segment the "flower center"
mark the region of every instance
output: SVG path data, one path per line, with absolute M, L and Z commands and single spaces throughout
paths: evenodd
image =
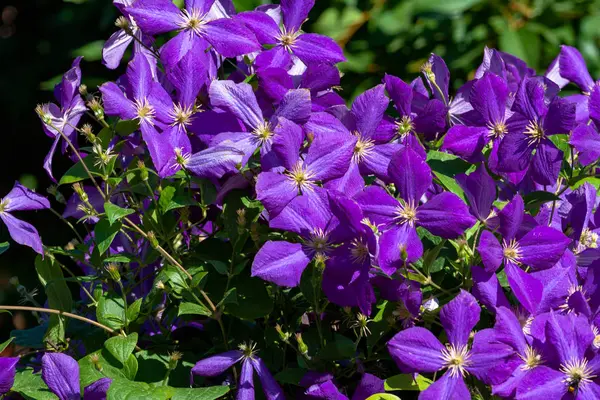
M 290 180 L 294 183 L 298 190 L 302 192 L 307 190 L 312 192 L 314 184 L 314 174 L 306 169 L 305 168 L 302 162 L 298 162 L 291 171 L 286 172 L 286 174 Z
M 194 9 L 190 11 L 186 10 L 182 10 L 182 20 L 180 24 L 181 29 L 187 30 L 188 29 L 193 31 L 197 34 L 200 34 L 208 21 L 205 19 L 206 15 L 201 14 L 200 10 Z
M 317 252 L 317 254 L 325 254 L 330 250 L 330 246 L 328 240 L 329 238 L 327 233 L 320 228 L 315 228 L 311 234 L 307 243 L 306 242 L 307 246 Z
M 400 121 L 396 121 L 395 123 L 398 135 L 404 138 L 411 132 L 414 130 L 414 125 L 412 120 L 410 116 L 403 116 Z
M 543 128 L 538 121 L 530 121 L 526 128 L 524 132 L 529 138 L 529 145 L 540 144 L 541 140 L 545 138 L 545 134 Z
M 10 199 L 2 199 L 0 202 L 0 213 L 4 212 L 10 202 Z
M 252 135 L 261 143 L 259 144 L 263 144 L 269 141 L 273 135 L 273 132 L 271 127 L 269 123 L 265 121 L 257 126 L 252 132 Z
M 588 361 L 586 358 L 578 359 L 573 358 L 560 366 L 560 370 L 565 376 L 564 382 L 568 384 L 570 389 L 574 391 L 578 389 L 581 384 L 586 384 L 592 381 L 596 376 L 593 371 L 588 365 Z
M 453 345 L 448 344 L 442 352 L 442 358 L 444 362 L 446 367 L 449 368 L 451 376 L 455 377 L 459 374 L 464 377 L 467 373 L 466 369 L 464 369 L 470 365 L 470 353 L 467 345 L 456 347 Z
M 599 238 L 598 234 L 594 232 L 587 228 L 585 228 L 582 232 L 581 236 L 580 237 L 580 245 L 584 246 L 586 248 L 597 248 L 598 246 L 598 238 Z
M 277 38 L 279 42 L 286 50 L 290 51 L 294 46 L 297 39 L 300 35 L 300 31 L 291 31 L 289 32 L 284 28 L 279 37 Z
M 256 350 L 256 343 L 252 341 L 249 341 L 251 342 L 241 344 L 237 347 L 243 352 L 243 358 L 248 358 L 252 359 L 255 354 L 256 354 L 258 350 Z
M 193 107 L 189 106 L 183 106 L 179 104 L 175 104 L 169 114 L 172 120 L 171 126 L 175 126 L 178 125 L 183 126 L 187 126 L 191 124 L 192 117 L 193 111 L 194 113 Z
M 362 264 L 369 256 L 369 250 L 366 244 L 359 239 L 355 238 L 351 244 L 352 246 L 350 251 L 352 259 L 355 264 Z
M 500 139 L 504 137 L 504 136 L 507 132 L 507 128 L 503 120 L 495 123 L 491 123 L 487 126 L 489 130 L 488 136 L 494 139 Z
M 559 306 L 559 308 L 567 313 L 570 313 L 576 311 L 576 310 L 572 308 L 569 304 L 570 299 L 575 293 L 580 292 L 582 296 L 585 300 L 589 301 L 589 298 L 587 297 L 587 293 L 583 287 L 582 285 L 571 285 L 568 290 L 568 293 L 564 303 Z
M 181 148 L 175 148 L 174 150 L 176 158 L 176 164 L 181 166 L 184 167 L 188 162 L 192 154 L 188 153 L 183 153 L 183 149 Z
M 599 349 L 600 347 L 600 331 L 597 326 L 593 326 L 592 329 L 592 331 L 595 337 L 594 336 L 593 344 L 594 348 Z
M 403 200 L 400 200 L 400 204 L 396 209 L 396 215 L 394 218 L 397 222 L 397 223 L 401 225 L 407 223 L 411 226 L 414 226 L 414 224 L 417 220 L 417 209 L 415 205 L 411 202 L 407 202 Z
M 359 163 L 366 159 L 370 154 L 375 144 L 371 139 L 363 139 L 359 133 L 355 132 L 354 134 L 356 135 L 358 139 L 354 148 L 353 153 L 353 162 Z
M 518 356 L 524 361 L 524 365 L 521 366 L 521 370 L 529 370 L 534 368 L 542 363 L 541 355 L 537 354 L 535 350 L 531 346 L 527 346 L 524 354 Z
M 505 259 L 512 262 L 516 264 L 520 264 L 521 252 L 520 247 L 516 239 L 512 239 L 508 244 L 504 240 L 503 246 L 504 244 L 503 254 Z
M 135 103 L 137 111 L 137 118 L 140 122 L 146 122 L 153 125 L 152 119 L 153 120 L 155 116 L 155 111 L 153 107 L 148 102 L 147 98 L 142 98 L 144 99 L 139 99 L 135 100 Z

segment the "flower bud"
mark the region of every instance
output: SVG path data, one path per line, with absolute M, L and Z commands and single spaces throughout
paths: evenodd
M 183 356 L 182 352 L 175 351 L 174 352 L 170 354 L 168 365 L 168 369 L 170 370 L 174 370 L 177 366 L 179 361 Z
M 81 129 L 82 136 L 83 135 L 86 139 L 86 140 L 92 144 L 96 143 L 96 139 L 97 139 L 92 130 L 92 126 L 89 124 L 84 124 Z
M 137 166 L 140 171 L 140 176 L 143 182 L 144 181 L 148 181 L 149 175 L 148 176 L 148 171 L 146 167 L 144 162 L 142 160 L 138 160 Z
M 58 187 L 55 185 L 51 185 L 51 186 L 47 188 L 47 193 L 51 195 L 52 196 L 54 196 L 57 201 L 62 204 L 66 204 L 66 200 L 62 194 L 62 193 L 58 191 Z
M 276 330 L 280 337 L 283 342 L 288 343 L 291 336 L 291 334 L 283 331 L 280 325 L 278 323 L 275 327 Z
M 237 228 L 238 234 L 242 235 L 245 231 L 245 227 L 247 222 L 245 215 L 247 210 L 243 209 L 239 209 L 236 211 L 237 217 L 236 221 L 237 223 Z
M 102 106 L 96 99 L 93 99 L 87 103 L 87 105 L 92 111 L 95 117 L 99 119 L 104 119 L 104 110 Z
M 119 282 L 121 279 L 119 268 L 116 264 L 110 263 L 109 265 L 105 267 L 105 269 L 108 273 L 111 278 L 112 279 L 116 282 Z
M 42 105 L 43 104 L 38 104 L 35 109 L 36 112 L 44 124 L 48 125 L 52 123 L 52 118 L 50 114 L 48 112 L 48 104 Z
M 296 333 L 295 335 L 297 343 L 298 343 L 298 349 L 302 355 L 307 354 L 309 349 L 308 347 L 303 340 L 302 337 L 301 333 Z
M 99 372 L 102 372 L 103 369 L 100 362 L 100 358 L 99 355 L 94 353 L 95 354 L 90 355 L 90 361 Z
M 74 183 L 72 186 L 73 190 L 76 192 L 80 199 L 83 203 L 87 203 L 89 200 L 87 193 L 84 190 L 80 183 Z
M 81 95 L 85 97 L 88 95 L 88 90 L 86 85 L 85 84 L 81 84 L 78 89 L 80 94 Z

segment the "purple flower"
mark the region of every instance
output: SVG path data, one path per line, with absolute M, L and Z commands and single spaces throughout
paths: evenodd
M 562 152 L 549 140 L 548 136 L 561 133 L 567 133 L 573 128 L 575 120 L 575 104 L 555 96 L 547 107 L 545 102 L 546 86 L 538 80 L 533 78 L 525 78 L 518 91 L 512 108 L 515 112 L 507 122 L 508 133 L 501 142 L 498 152 L 498 170 L 505 172 L 517 172 L 527 170 L 530 166 L 533 180 L 541 185 L 552 185 L 556 183 L 562 162 Z
M 42 358 L 42 378 L 47 385 L 51 392 L 55 394 L 60 400 L 81 400 L 81 395 L 79 366 L 76 360 L 66 354 L 58 353 L 46 353 Z M 87 400 L 105 400 L 108 389 L 111 383 L 111 378 L 103 378 L 84 388 L 84 398 Z
M 153 70 L 153 74 L 156 75 L 156 58 L 142 43 L 148 46 L 152 45 L 153 39 L 140 31 L 134 18 L 128 14 L 125 8 L 130 6 L 135 2 L 132 0 L 113 0 L 113 4 L 125 15 L 118 18 L 115 24 L 120 29 L 109 37 L 105 43 L 102 50 L 102 62 L 108 69 L 116 69 L 119 65 L 129 45 L 133 42 L 133 53 L 132 58 L 139 54 L 147 59 Z
M 198 44 L 204 50 L 211 46 L 221 55 L 225 57 L 233 57 L 254 52 L 260 50 L 260 46 L 251 31 L 234 18 L 225 18 L 211 14 L 211 8 L 216 0 L 189 0 L 185 2 L 186 8 L 181 10 L 169 0 L 140 0 L 125 9 L 135 20 L 143 32 L 149 35 L 154 35 L 172 31 L 180 31 L 177 35 L 163 46 L 161 50 L 161 59 L 168 65 L 172 65 L 178 62 L 193 48 Z
M 379 187 L 371 186 L 355 197 L 366 215 L 376 226 L 383 225 L 385 230 L 379 240 L 379 265 L 385 273 L 392 273 L 403 264 L 402 253 L 406 253 L 408 262 L 412 262 L 420 258 L 423 252 L 423 246 L 417 234 L 416 227 L 421 226 L 433 234 L 446 238 L 456 238 L 476 222 L 469 213 L 467 207 L 459 197 L 452 193 L 444 192 L 434 196 L 420 206 L 421 198 L 432 182 L 431 170 L 422 157 L 408 146 L 395 154 L 390 162 L 388 173 L 398 192 L 399 199 L 395 199 Z
M 576 48 L 562 44 L 558 57 L 551 63 L 545 76 L 556 84 L 561 88 L 565 86 L 570 82 L 576 84 L 584 92 L 590 93 L 594 85 L 594 81 L 588 72 L 587 67 L 582 55 Z
M 300 148 L 303 139 L 301 133 L 295 124 L 306 122 L 310 115 L 310 93 L 307 89 L 290 90 L 286 95 L 273 115 L 267 121 L 263 115 L 251 86 L 245 83 L 236 84 L 232 81 L 213 81 L 209 91 L 212 106 L 227 111 L 237 117 L 244 123 L 246 131 L 240 132 L 225 132 L 218 134 L 211 140 L 210 146 L 232 142 L 232 146 L 245 153 L 242 165 L 245 165 L 256 149 L 260 147 L 261 159 L 263 169 L 267 170 L 287 164 L 271 149 L 275 141 L 283 141 L 290 140 Z
M 44 253 L 42 242 L 37 230 L 31 224 L 16 218 L 11 213 L 15 211 L 37 210 L 50 208 L 50 203 L 46 198 L 28 189 L 16 181 L 14 187 L 4 198 L 0 199 L 0 218 L 8 229 L 9 233 L 13 240 L 20 244 L 31 247 L 36 252 L 43 255 Z
M 360 208 L 352 201 L 339 203 L 331 206 L 335 200 L 328 199 L 328 195 L 325 189 L 315 187 L 311 196 L 300 196 L 291 201 L 277 217 L 270 220 L 271 228 L 280 229 L 296 233 L 300 236 L 301 243 L 294 243 L 286 241 L 269 241 L 264 244 L 255 256 L 252 267 L 252 275 L 281 286 L 295 287 L 299 284 L 302 273 L 310 261 L 314 258 L 322 260 L 332 252 L 334 245 L 343 243 L 357 235 L 357 227 L 360 223 Z M 343 278 L 334 274 L 331 279 Z M 361 275 L 361 282 L 367 276 Z M 323 281 L 324 287 L 329 284 Z
M 56 85 L 54 92 L 55 98 L 59 101 L 60 107 L 53 103 L 45 104 L 37 107 L 36 111 L 42 120 L 44 132 L 54 139 L 52 146 L 44 161 L 44 168 L 52 180 L 55 180 L 52 174 L 52 160 L 61 137 L 60 131 L 74 144 L 76 144 L 76 129 L 80 119 L 86 110 L 85 104 L 79 93 L 79 88 L 81 81 L 81 71 L 79 65 L 82 57 L 78 57 L 73 62 L 71 69 L 65 73 L 60 83 Z M 63 154 L 66 151 L 68 144 L 63 140 L 62 149 Z
M 575 399 L 596 399 L 600 397 L 600 386 L 594 380 L 600 371 L 599 359 L 591 349 L 595 337 L 587 318 L 575 316 L 574 314 L 560 315 L 551 312 L 545 325 L 546 351 L 541 355 L 544 363 L 531 371 L 522 379 L 518 386 L 516 399 L 563 398 L 568 395 Z
M 392 75 L 386 74 L 383 80 L 387 91 L 394 104 L 395 108 L 399 115 L 399 119 L 394 122 L 396 131 L 401 143 L 411 147 L 424 156 L 424 151 L 416 136 L 417 132 L 423 134 L 429 138 L 445 129 L 446 123 L 447 108 L 442 100 L 437 98 L 429 99 L 426 90 L 424 94 L 412 85 L 407 84 L 399 78 Z
M 450 343 L 445 346 L 429 331 L 424 328 L 418 327 L 409 328 L 396 334 L 388 343 L 388 348 L 392 358 L 403 372 L 433 373 L 444 369 L 448 369 L 440 378 L 427 389 L 419 395 L 419 399 L 445 399 L 449 398 L 464 399 L 470 398 L 469 391 L 464 381 L 465 376 L 472 374 L 485 382 L 493 380 L 495 372 L 499 365 L 503 365 L 511 354 L 508 350 L 508 346 L 491 342 L 489 333 L 486 329 L 475 334 L 472 346 L 469 345 L 469 338 L 472 330 L 479 320 L 480 309 L 474 297 L 467 292 L 461 291 L 459 295 L 443 307 L 440 313 L 440 319 Z
M 19 357 L 0 357 L 0 395 L 6 394 L 13 387 L 16 371 L 16 366 L 19 360 Z
M 342 50 L 331 38 L 317 34 L 305 33 L 301 30 L 301 26 L 307 18 L 310 11 L 314 5 L 314 0 L 281 0 L 281 10 L 283 22 L 282 26 L 268 14 L 260 11 L 245 12 L 238 15 L 239 19 L 245 23 L 248 28 L 252 30 L 261 44 L 266 45 L 275 45 L 272 49 L 266 51 L 259 57 L 269 57 L 270 59 L 282 57 L 286 53 L 290 53 L 306 64 L 325 63 L 333 64 L 345 61 Z
M 483 163 L 478 166 L 476 170 L 468 175 L 460 174 L 455 177 L 457 182 L 463 190 L 468 201 L 471 213 L 480 221 L 487 225 L 491 223 L 496 213 L 492 208 L 493 204 L 496 199 L 496 184 L 494 180 L 489 174 Z
M 233 350 L 201 360 L 195 364 L 191 371 L 192 376 L 196 375 L 208 377 L 212 377 L 219 376 L 235 364 L 242 361 L 242 366 L 236 399 L 241 400 L 249 400 L 254 399 L 254 390 L 253 375 L 255 371 L 259 378 L 265 396 L 267 400 L 282 400 L 285 398 L 282 390 L 267 368 L 263 360 L 256 355 L 255 344 L 248 345 L 240 345 L 238 350 Z
M 491 141 L 493 142 L 492 149 L 489 159 L 489 165 L 493 172 L 497 170 L 498 156 L 497 154 L 500 142 L 508 131 L 507 122 L 512 113 L 507 107 L 509 99 L 509 90 L 505 80 L 491 73 L 485 73 L 482 78 L 472 83 L 469 97 L 469 101 L 473 108 L 470 118 L 474 121 L 473 125 L 468 126 L 460 125 L 455 125 L 449 129 L 445 137 L 443 149 L 459 156 L 468 161 L 476 162 L 481 160 L 484 147 Z

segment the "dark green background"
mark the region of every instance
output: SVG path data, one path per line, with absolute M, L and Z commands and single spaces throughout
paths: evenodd
M 577 0 L 555 1 L 410 0 L 406 1 L 388 1 L 318 0 L 304 30 L 326 34 L 343 43 L 349 62 L 343 64 L 342 95 L 349 100 L 361 91 L 380 82 L 385 71 L 408 80 L 413 79 L 430 52 L 435 52 L 445 59 L 452 73 L 452 81 L 455 88 L 468 79 L 480 62 L 484 45 L 495 47 L 523 58 L 541 73 L 557 53 L 562 43 L 578 46 L 588 62 L 593 77 L 599 76 L 600 1 Z M 42 193 L 51 183 L 41 167 L 52 140 L 44 135 L 34 109 L 37 103 L 52 101 L 51 89 L 62 73 L 68 69 L 74 56 L 82 55 L 86 57 L 82 65 L 84 81 L 92 90 L 99 83 L 116 78 L 124 69 L 113 71 L 105 69 L 99 61 L 102 44 L 115 29 L 113 23 L 118 14 L 109 0 L 0 0 L 0 10 L 12 5 L 18 12 L 12 36 L 0 39 L 0 197 L 8 192 L 17 178 Z M 19 298 L 7 281 L 16 274 L 29 290 L 39 285 L 33 269 L 34 253 L 27 248 L 13 245 L 10 250 L 0 257 L 0 304 L 15 303 Z M 20 214 L 38 228 L 46 245 L 64 245 L 72 236 L 50 212 Z M 55 176 L 60 176 L 70 164 L 68 160 L 55 157 Z M 0 340 L 11 326 L 10 318 L 5 313 L 0 318 Z M 251 9 L 261 2 L 254 0 L 235 0 L 239 10 Z M 8 239 L 5 227 L 0 227 L 0 242 Z M 67 197 L 71 188 L 64 188 L 63 192 Z

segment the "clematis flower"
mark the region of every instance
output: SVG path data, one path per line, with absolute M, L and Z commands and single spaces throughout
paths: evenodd
M 66 354 L 58 353 L 46 353 L 42 358 L 42 378 L 47 385 L 51 392 L 55 394 L 60 400 L 81 400 L 81 395 L 79 366 L 76 360 Z M 112 381 L 110 378 L 102 378 L 97 381 L 84 388 L 83 396 L 84 400 L 105 400 L 107 392 Z
M 299 133 L 295 127 L 286 122 L 301 123 L 306 122 L 310 115 L 310 92 L 304 89 L 290 90 L 286 95 L 273 115 L 267 121 L 263 115 L 251 86 L 245 83 L 237 84 L 231 81 L 214 81 L 211 85 L 209 91 L 212 106 L 229 112 L 241 120 L 247 130 L 243 132 L 224 132 L 216 135 L 210 142 L 211 146 L 218 145 L 226 141 L 233 142 L 233 146 L 237 148 L 245 154 L 241 165 L 245 165 L 256 149 L 260 147 L 261 163 L 264 171 L 281 165 L 275 153 L 272 152 L 272 144 L 281 129 L 285 131 L 282 135 L 292 135 L 291 140 L 302 142 L 303 137 L 298 137 Z
M 9 392 L 12 387 L 13 386 L 16 372 L 16 366 L 19 360 L 19 357 L 0 357 L 0 396 L 1 396 Z
M 216 0 L 186 0 L 185 9 L 181 10 L 169 0 L 140 0 L 125 9 L 136 21 L 143 33 L 150 35 L 155 35 L 172 31 L 180 31 L 177 35 L 166 43 L 161 50 L 161 58 L 166 65 L 172 65 L 178 62 L 192 49 L 199 44 L 204 51 L 211 45 L 222 57 L 234 57 L 254 52 L 260 50 L 260 46 L 251 31 L 234 18 L 225 18 L 211 15 L 211 8 Z
M 163 87 L 153 79 L 152 72 L 148 63 L 144 57 L 135 57 L 128 65 L 126 75 L 126 87 L 125 93 L 115 82 L 108 82 L 99 87 L 103 97 L 105 111 L 108 116 L 117 116 L 124 120 L 135 120 L 139 122 L 142 134 L 151 130 L 156 124 L 161 128 L 169 126 L 170 120 L 169 116 L 171 100 Z
M 505 172 L 517 172 L 526 170 L 531 167 L 531 173 L 534 181 L 543 185 L 552 185 L 556 183 L 562 162 L 562 152 L 549 140 L 548 136 L 561 133 L 567 133 L 574 127 L 575 117 L 575 105 L 567 100 L 555 96 L 547 107 L 544 99 L 545 91 L 543 84 L 538 80 L 531 78 L 525 78 L 522 83 L 516 96 L 513 106 L 515 112 L 507 122 L 508 131 L 501 143 L 498 152 L 498 170 Z
M 335 245 L 343 243 L 358 235 L 355 226 L 360 225 L 360 208 L 353 202 L 341 202 L 334 206 L 340 209 L 332 213 L 331 201 L 325 189 L 315 186 L 313 196 L 300 196 L 291 201 L 277 217 L 270 220 L 270 227 L 295 233 L 299 235 L 302 243 L 294 243 L 286 241 L 267 241 L 261 248 L 256 255 L 252 265 L 252 275 L 281 286 L 294 287 L 299 284 L 302 273 L 312 259 L 316 259 L 322 261 L 331 253 Z M 330 285 L 326 279 L 323 283 L 324 288 Z M 359 280 L 368 278 L 364 275 Z M 336 279 L 335 273 L 331 278 Z
M 402 253 L 406 253 L 406 262 L 415 262 L 423 253 L 423 246 L 417 234 L 416 227 L 421 226 L 433 234 L 446 238 L 456 238 L 476 222 L 470 214 L 466 205 L 456 194 L 444 192 L 434 196 L 422 205 L 419 204 L 421 198 L 432 182 L 431 170 L 422 157 L 409 147 L 405 147 L 394 155 L 389 166 L 388 173 L 398 192 L 399 199 L 393 198 L 380 187 L 370 186 L 355 197 L 367 218 L 377 225 L 383 225 L 384 231 L 379 240 L 379 265 L 385 273 L 392 273 L 403 264 Z
M 600 371 L 598 356 L 591 349 L 595 337 L 587 318 L 572 314 L 562 315 L 550 313 L 545 326 L 545 334 L 547 349 L 542 356 L 545 365 L 541 365 L 532 370 L 522 379 L 517 388 L 517 399 L 564 398 L 565 395 L 575 399 L 596 399 L 600 397 L 600 387 L 594 380 Z
M 244 12 L 237 16 L 250 29 L 254 32 L 258 41 L 264 45 L 275 45 L 271 49 L 264 52 L 260 57 L 277 58 L 285 57 L 285 53 L 290 53 L 306 64 L 319 63 L 325 63 L 334 64 L 345 61 L 342 50 L 337 43 L 328 37 L 310 33 L 304 33 L 301 28 L 315 2 L 314 0 L 281 0 L 281 10 L 283 22 L 282 26 L 265 12 L 257 11 Z
M 235 364 L 241 361 L 242 365 L 236 398 L 239 400 L 249 400 L 254 399 L 254 387 L 253 376 L 255 371 L 258 376 L 265 396 L 267 400 L 282 400 L 285 398 L 284 393 L 267 368 L 263 360 L 256 355 L 255 343 L 248 345 L 240 345 L 238 350 L 233 350 L 198 361 L 192 369 L 190 374 L 208 377 L 214 377 L 220 375 Z
M 340 177 L 348 170 L 357 141 L 356 137 L 348 133 L 341 123 L 332 116 L 324 113 L 319 113 L 310 117 L 313 122 L 317 118 L 330 124 L 326 129 L 309 121 L 306 126 L 313 138 L 306 154 L 300 154 L 300 149 L 303 142 L 303 135 L 300 129 L 293 124 L 280 121 L 280 134 L 273 138 L 272 151 L 285 169 L 283 173 L 272 171 L 264 171 L 259 174 L 256 184 L 257 199 L 263 203 L 268 213 L 270 218 L 275 218 L 287 207 L 289 203 L 299 196 L 313 197 L 321 188 L 317 183 L 322 182 L 327 189 L 328 182 Z
M 450 343 L 445 346 L 427 329 L 419 327 L 410 328 L 396 334 L 387 344 L 391 356 L 401 370 L 406 373 L 418 372 L 423 373 L 432 373 L 447 369 L 445 373 L 419 395 L 419 400 L 434 399 L 470 399 L 470 393 L 463 379 L 471 373 L 483 381 L 493 381 L 497 369 L 503 367 L 511 353 L 509 347 L 503 344 L 497 344 L 490 341 L 489 330 L 480 331 L 474 335 L 472 347 L 468 344 L 471 331 L 479 321 L 480 309 L 474 297 L 466 291 L 461 291 L 455 298 L 443 307 L 440 313 L 440 319 Z
M 81 117 L 85 113 L 86 108 L 83 100 L 79 93 L 79 87 L 81 83 L 81 71 L 79 65 L 82 57 L 77 57 L 73 62 L 70 70 L 65 73 L 60 83 L 55 86 L 54 94 L 60 105 L 60 107 L 53 103 L 44 104 L 37 107 L 36 110 L 43 124 L 43 129 L 46 134 L 54 140 L 50 150 L 44 160 L 44 168 L 52 180 L 56 181 L 52 173 L 52 160 L 58 144 L 62 137 L 61 132 L 76 146 L 76 129 Z M 68 146 L 67 142 L 63 140 L 62 147 L 62 153 L 65 153 Z
M 536 270 L 547 269 L 555 265 L 560 259 L 571 241 L 561 232 L 553 228 L 545 226 L 537 226 L 533 220 L 534 227 L 530 228 L 523 224 L 525 216 L 523 199 L 517 194 L 504 208 L 499 214 L 500 226 L 498 230 L 503 236 L 502 246 L 493 234 L 486 230 L 482 231 L 478 247 L 485 270 L 489 273 L 495 272 L 503 262 L 510 286 L 522 305 L 533 314 L 542 295 L 542 284 L 521 269 L 519 265 L 526 265 Z
M 483 148 L 492 140 L 492 150 L 489 157 L 488 165 L 492 171 L 496 171 L 498 162 L 498 150 L 501 139 L 508 133 L 507 122 L 512 114 L 507 106 L 509 101 L 509 89 L 505 80 L 491 73 L 485 73 L 482 78 L 474 82 L 470 91 L 469 101 L 473 108 L 471 117 L 474 121 L 473 125 L 466 126 L 457 124 L 451 127 L 446 134 L 442 149 L 457 155 L 466 160 L 472 162 L 481 161 Z
M 32 225 L 13 216 L 12 212 L 16 211 L 37 210 L 50 208 L 50 203 L 46 198 L 34 192 L 17 182 L 16 181 L 13 189 L 4 197 L 0 201 L 0 218 L 7 228 L 12 239 L 18 243 L 30 247 L 39 254 L 44 254 L 43 246 L 38 232 Z
M 102 62 L 108 69 L 116 69 L 119 65 L 123 57 L 125 52 L 133 41 L 133 49 L 132 58 L 139 54 L 147 59 L 153 71 L 153 75 L 156 76 L 156 59 L 153 53 L 146 48 L 142 43 L 151 47 L 153 40 L 150 36 L 144 35 L 138 27 L 134 18 L 127 13 L 126 8 L 131 6 L 135 0 L 113 0 L 113 3 L 124 15 L 118 18 L 114 24 L 120 29 L 111 35 L 104 45 L 102 51 Z
M 411 85 L 407 84 L 399 78 L 392 75 L 386 74 L 383 80 L 387 92 L 392 100 L 400 118 L 394 122 L 397 136 L 399 137 L 401 143 L 412 148 L 424 157 L 425 153 L 415 133 L 422 133 L 427 137 L 431 137 L 437 133 L 443 131 L 446 125 L 446 120 L 447 108 L 442 100 L 437 98 L 429 99 L 427 95 L 422 93 Z

